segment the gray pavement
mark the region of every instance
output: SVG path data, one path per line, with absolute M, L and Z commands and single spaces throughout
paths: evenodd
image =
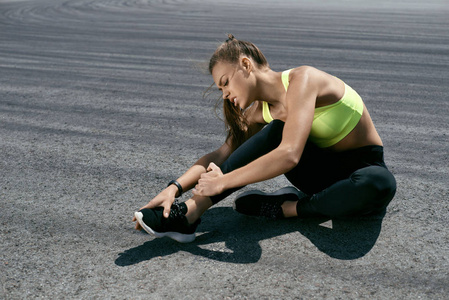
M 449 231 L 448 227 L 449 137 L 448 121 L 449 107 L 449 6 L 447 1 L 324 1 L 234 1 L 86 0 L 64 1 L 37 0 L 33 1 L 0 1 L 0 299 L 46 298 L 65 299 L 312 299 L 445 299 L 449 293 Z M 361 94 L 384 141 L 387 163 L 397 179 L 398 191 L 385 216 L 348 221 L 316 220 L 289 220 L 276 222 L 241 216 L 232 210 L 232 196 L 205 213 L 196 241 L 190 244 L 179 244 L 168 239 L 157 239 L 133 230 L 132 214 L 161 190 L 167 182 L 183 173 L 198 157 L 217 148 L 224 141 L 224 125 L 212 112 L 217 94 L 203 100 L 202 94 L 213 81 L 203 70 L 204 63 L 229 31 L 239 38 L 253 41 L 264 51 L 273 69 L 280 70 L 301 65 L 312 65 L 342 78 Z M 283 177 L 250 187 L 271 191 L 288 184 Z

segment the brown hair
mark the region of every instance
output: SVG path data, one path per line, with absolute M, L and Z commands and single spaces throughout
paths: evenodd
M 241 55 L 244 55 L 250 58 L 260 67 L 270 67 L 264 55 L 253 43 L 245 41 L 237 40 L 232 34 L 228 34 L 228 39 L 217 48 L 210 59 L 209 64 L 209 73 L 212 74 L 212 70 L 218 62 L 227 62 L 231 64 L 237 64 Z M 223 109 L 225 126 L 227 131 L 227 138 L 232 142 L 231 146 L 232 152 L 243 143 L 251 134 L 248 127 L 248 123 L 245 116 L 239 108 L 234 106 L 228 101 L 223 101 Z M 222 101 L 221 97 L 219 101 Z

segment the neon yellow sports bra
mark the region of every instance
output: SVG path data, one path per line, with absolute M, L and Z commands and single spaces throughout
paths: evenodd
M 309 137 L 309 140 L 321 148 L 329 147 L 339 142 L 353 130 L 361 118 L 363 111 L 363 101 L 356 91 L 349 86 L 345 84 L 345 93 L 341 99 L 335 103 L 322 107 L 315 108 L 314 117 L 311 130 Z M 262 100 L 263 116 L 265 122 L 270 123 L 273 119 L 270 113 L 268 103 Z M 282 81 L 286 90 L 288 89 L 289 83 L 289 74 L 291 70 L 287 70 L 282 73 Z

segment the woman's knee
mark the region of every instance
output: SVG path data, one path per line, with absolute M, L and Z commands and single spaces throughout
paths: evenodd
M 282 132 L 285 124 L 283 121 L 279 120 L 274 120 L 270 123 L 269 123 L 265 129 L 268 129 L 270 133 L 270 137 L 273 138 L 275 138 L 281 140 L 282 138 Z
M 392 173 L 387 169 L 383 167 L 377 166 L 370 166 L 365 168 L 364 168 L 357 171 L 352 174 L 350 179 L 358 188 L 362 190 L 366 198 L 370 199 L 375 202 L 376 202 L 376 206 L 386 206 L 391 201 L 395 194 L 396 190 L 396 181 Z
M 282 133 L 284 125 L 284 122 L 279 120 L 274 120 L 263 129 L 250 138 L 234 151 L 230 156 L 220 167 L 223 173 L 228 173 L 253 161 L 276 148 L 280 143 L 282 139 Z

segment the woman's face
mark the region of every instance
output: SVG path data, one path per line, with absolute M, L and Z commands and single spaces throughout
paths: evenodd
M 239 64 L 231 64 L 227 62 L 218 62 L 212 70 L 212 76 L 215 83 L 223 95 L 223 99 L 230 102 L 241 109 L 246 109 L 255 100 L 252 99 L 251 90 L 250 72 L 244 62 L 240 60 Z

